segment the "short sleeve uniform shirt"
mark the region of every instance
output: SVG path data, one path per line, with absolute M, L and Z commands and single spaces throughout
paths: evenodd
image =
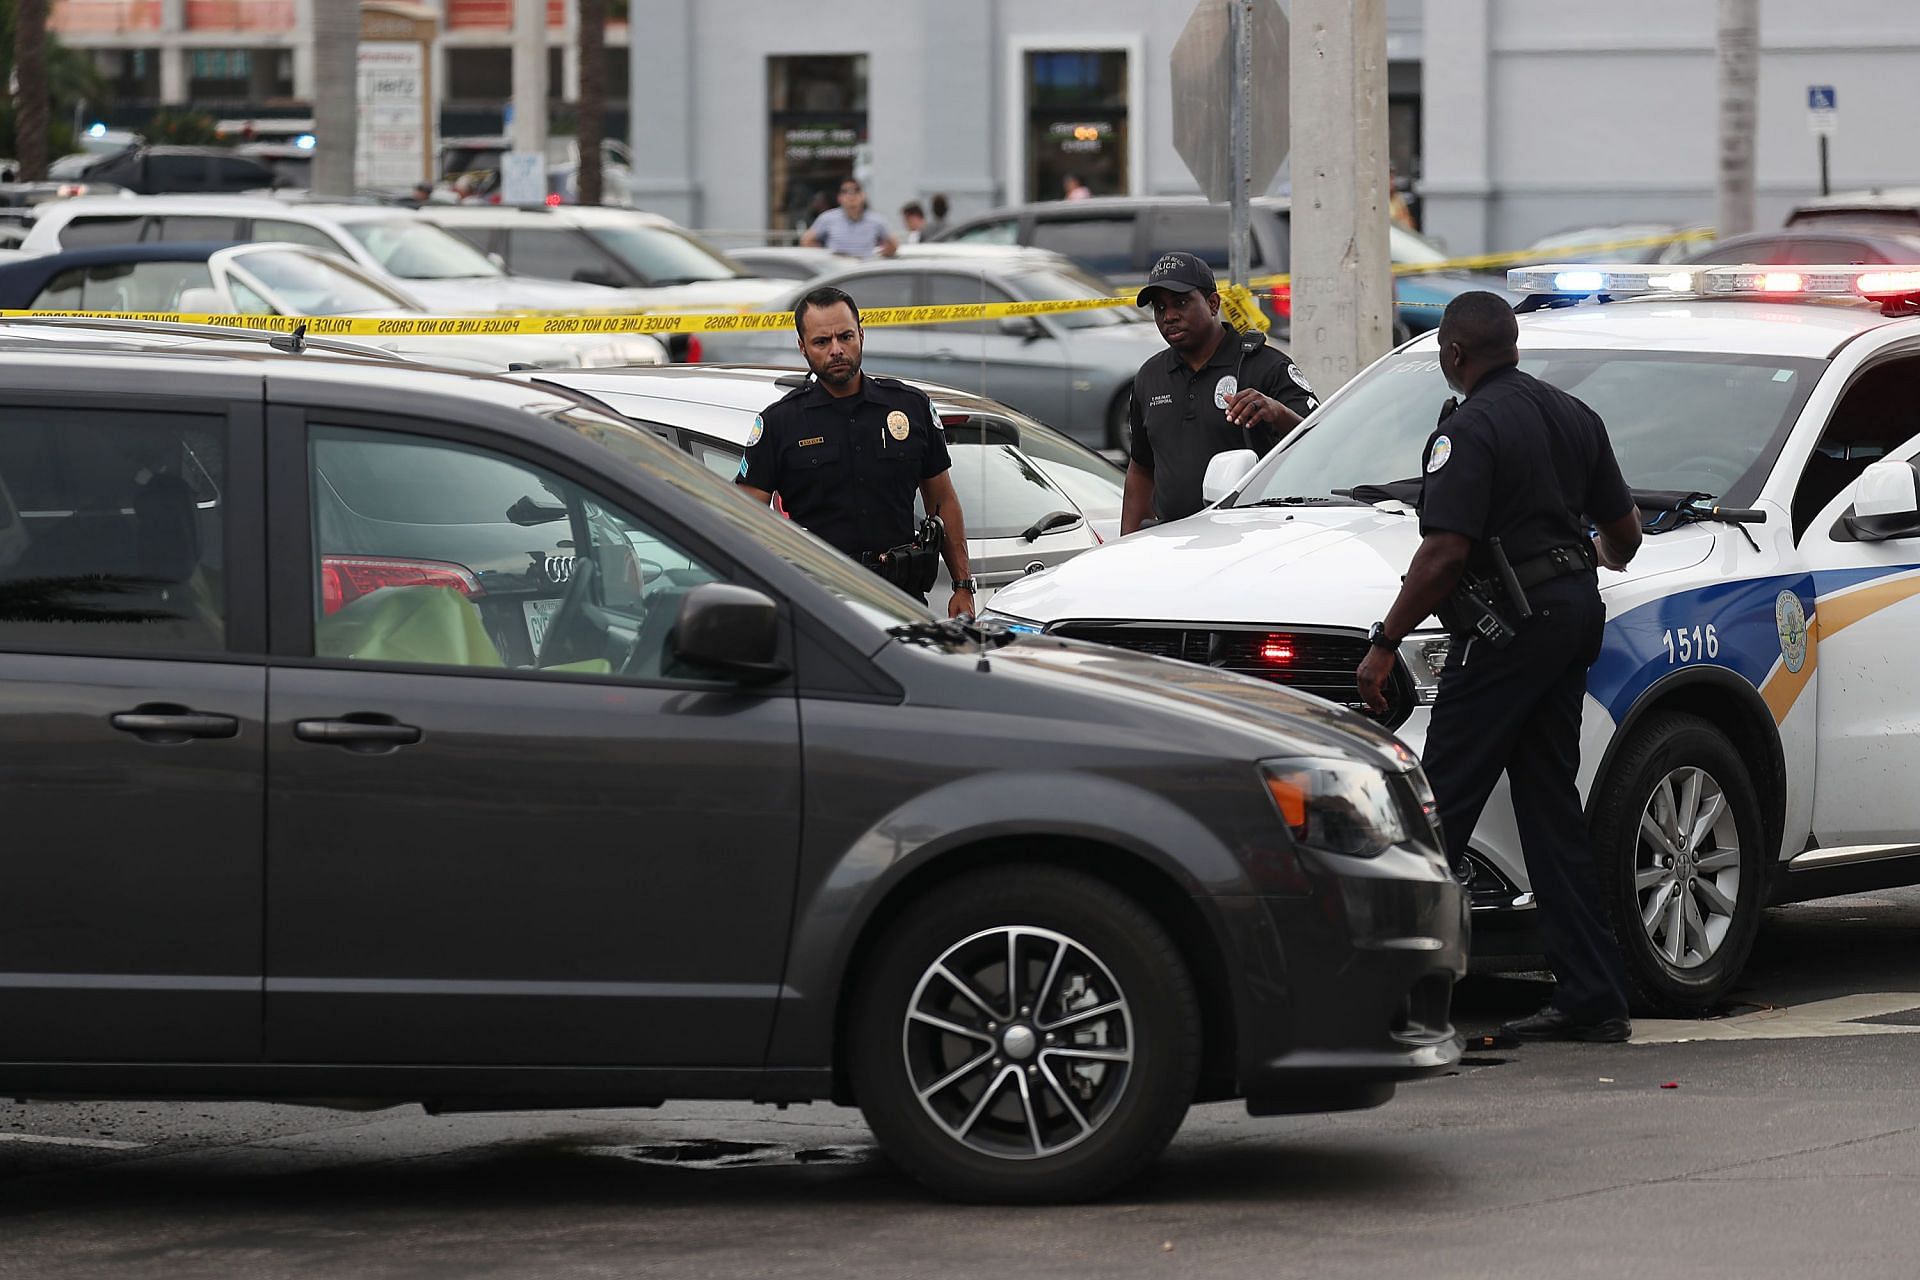
M 1216 352 L 1200 370 L 1192 370 L 1182 356 L 1170 349 L 1147 360 L 1136 375 L 1129 414 L 1131 460 L 1154 475 L 1154 515 L 1161 521 L 1183 518 L 1203 508 L 1202 481 L 1209 461 L 1220 453 L 1247 448 L 1263 454 L 1278 443 L 1283 431 L 1263 425 L 1248 428 L 1231 424 L 1225 416 L 1226 398 L 1243 388 L 1257 389 L 1304 417 L 1319 405 L 1306 378 L 1284 353 L 1256 333 L 1243 335 L 1228 325 Z
M 809 229 L 819 238 L 822 246 L 832 252 L 863 258 L 874 256 L 887 235 L 886 223 L 867 210 L 858 220 L 852 219 L 838 207 L 822 212 Z
M 1581 400 L 1512 366 L 1487 373 L 1455 411 L 1443 415 L 1424 451 L 1420 521 L 1421 533 L 1453 532 L 1475 541 L 1469 567 L 1487 571 L 1486 540 L 1498 536 L 1510 562 L 1517 564 L 1558 547 L 1576 545 L 1588 536 L 1588 525 L 1620 518 L 1634 503 L 1600 417 Z
M 834 397 L 815 382 L 771 405 L 755 422 L 736 482 L 779 494 L 788 516 L 844 553 L 857 557 L 887 550 L 910 541 L 915 523 L 914 502 L 921 484 L 951 468 L 947 443 L 926 394 L 895 380 L 863 374 L 859 391 L 848 397 Z

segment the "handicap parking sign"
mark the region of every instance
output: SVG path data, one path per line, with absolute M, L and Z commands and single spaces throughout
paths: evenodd
M 1830 85 L 1809 86 L 1807 91 L 1810 129 L 1817 134 L 1832 134 L 1837 132 L 1837 89 Z

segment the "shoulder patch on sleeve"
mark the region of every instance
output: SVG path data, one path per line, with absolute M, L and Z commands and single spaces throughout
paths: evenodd
M 1315 394 L 1311 385 L 1297 365 L 1289 362 L 1287 368 L 1289 378 L 1300 388 L 1310 396 Z
M 764 415 L 756 415 L 751 426 L 746 439 L 746 446 L 751 447 L 760 441 L 764 433 Z
M 1440 471 L 1447 463 L 1451 456 L 1453 445 L 1448 435 L 1440 435 L 1435 440 L 1430 450 L 1425 466 L 1425 471 L 1430 474 Z

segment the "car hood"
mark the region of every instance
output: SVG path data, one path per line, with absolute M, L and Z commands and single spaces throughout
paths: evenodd
M 477 277 L 470 279 L 401 279 L 401 288 L 438 315 L 482 315 L 500 311 L 575 310 L 614 310 L 622 306 L 621 291 L 591 284 L 538 280 L 521 277 Z
M 992 601 L 993 612 L 1045 624 L 1071 619 L 1310 625 L 1362 628 L 1386 614 L 1420 539 L 1415 517 L 1372 507 L 1320 507 L 1209 509 L 1189 518 L 1142 531 L 1004 587 Z M 1609 588 L 1700 563 L 1714 544 L 1711 531 L 1693 526 L 1647 539 L 1627 574 L 1604 574 L 1602 586 Z
M 1176 746 L 1167 718 L 1176 717 L 1192 732 L 1188 749 L 1213 749 L 1255 757 L 1322 752 L 1347 756 L 1370 755 L 1384 768 L 1404 769 L 1412 760 L 1389 732 L 1351 711 L 1270 683 L 1179 661 L 1156 658 L 1110 647 L 1044 637 L 1027 637 L 989 653 L 990 668 L 1016 685 L 1007 697 L 1020 708 L 1045 707 L 1054 721 L 1076 718 L 1053 699 L 1066 694 L 1088 721 L 1123 726 L 1156 725 L 1156 746 Z M 969 650 L 953 657 L 972 663 L 977 657 Z

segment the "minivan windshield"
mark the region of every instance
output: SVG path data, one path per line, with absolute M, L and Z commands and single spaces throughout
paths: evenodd
M 1819 360 L 1725 354 L 1603 350 L 1523 351 L 1520 368 L 1582 399 L 1603 419 L 1629 486 L 1726 496 L 1759 463 L 1783 428 L 1797 416 L 1826 362 Z M 1404 353 L 1383 359 L 1315 415 L 1293 440 L 1261 465 L 1231 504 L 1237 506 L 1349 498 L 1352 488 L 1418 477 L 1425 446 L 1449 391 L 1432 353 Z
M 456 236 L 428 223 L 399 219 L 346 221 L 345 228 L 387 272 L 404 279 L 461 279 L 502 276 L 503 272 L 489 259 Z
M 792 522 L 751 501 L 688 454 L 665 444 L 643 429 L 580 406 L 554 414 L 555 419 L 703 503 L 711 515 L 724 520 L 759 542 L 874 625 L 883 628 L 928 620 L 931 615 L 924 606 Z

